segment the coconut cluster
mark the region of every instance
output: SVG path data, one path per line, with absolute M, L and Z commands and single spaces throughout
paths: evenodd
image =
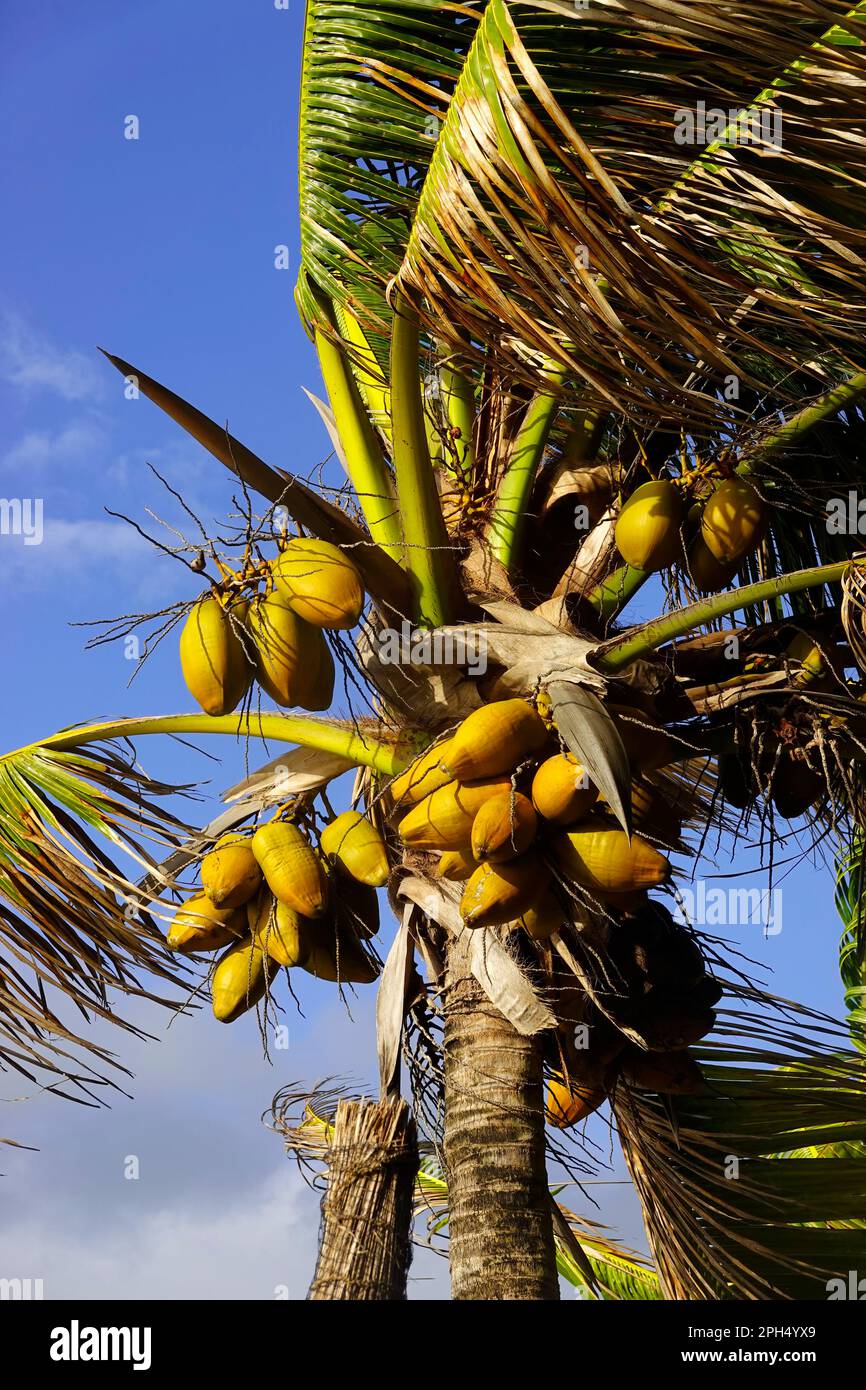
M 479 928 L 519 921 L 537 940 L 551 935 L 566 919 L 551 891 L 557 863 L 562 876 L 604 899 L 619 900 L 665 883 L 672 872 L 668 858 L 639 834 L 630 838 L 612 821 L 584 767 L 571 753 L 561 751 L 554 731 L 531 702 L 520 699 L 491 702 L 469 715 L 448 741 L 437 745 L 413 763 L 392 785 L 399 836 L 408 848 L 442 853 L 435 870 L 440 877 L 465 881 L 460 910 L 467 927 Z
M 689 506 L 684 483 L 667 479 L 653 480 L 638 487 L 622 505 L 615 529 L 616 546 L 627 564 L 650 573 L 665 569 L 684 559 L 695 588 L 708 594 L 728 587 L 744 559 L 756 549 L 765 535 L 769 517 L 766 505 L 752 484 L 737 476 L 719 481 L 707 497 Z
M 335 665 L 324 631 L 350 629 L 356 625 L 364 605 L 364 586 L 357 568 L 338 546 L 313 538 L 294 538 L 288 542 L 274 561 L 245 581 L 215 589 L 199 600 L 187 618 L 180 639 L 180 657 L 184 680 L 195 700 L 209 716 L 230 714 L 246 697 L 254 681 L 281 707 L 297 707 L 313 711 L 327 710 L 333 698 Z
M 559 746 L 558 734 L 539 706 L 521 698 L 493 702 L 470 714 L 452 735 L 420 755 L 391 785 L 398 833 L 406 848 L 437 855 L 433 875 L 462 882 L 460 912 L 467 929 L 511 925 L 541 943 L 566 926 L 576 886 L 597 907 L 612 984 L 592 1003 L 571 975 L 564 994 L 577 992 L 590 1045 L 562 1058 L 562 1037 L 557 1036 L 555 1053 L 560 1069 L 548 1096 L 548 1119 L 559 1126 L 574 1123 L 603 1101 L 622 1074 L 634 1084 L 669 1091 L 694 1089 L 701 1079 L 698 1066 L 684 1051 L 712 1028 L 719 987 L 706 973 L 701 953 L 691 935 L 648 892 L 669 882 L 673 870 L 666 855 L 639 832 L 629 837 L 618 825 L 579 759 Z M 675 756 L 670 736 L 644 715 L 637 722 L 617 706 L 610 706 L 634 771 L 631 796 L 634 824 L 651 826 L 653 839 L 676 846 L 681 832 L 676 810 L 645 776 Z
M 361 813 L 350 811 L 335 818 L 324 829 L 316 846 L 295 822 L 277 817 L 249 834 L 236 832 L 222 837 L 200 863 L 201 890 L 176 913 L 166 940 L 170 949 L 189 955 L 222 951 L 211 974 L 212 1010 L 219 1021 L 232 1022 L 263 998 L 279 967 L 298 968 L 322 980 L 370 984 L 378 975 L 378 965 L 362 946 L 379 932 L 378 889 L 389 876 L 385 844 L 376 828 Z

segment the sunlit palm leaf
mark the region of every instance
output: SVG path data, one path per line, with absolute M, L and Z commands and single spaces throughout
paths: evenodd
M 153 992 L 153 984 L 182 983 L 186 969 L 165 951 L 163 935 L 149 910 L 151 899 L 133 882 L 186 833 L 182 823 L 156 803 L 179 789 L 150 780 L 116 745 L 102 744 L 81 753 L 36 746 L 0 760 L 0 1065 L 72 1098 L 82 1098 L 103 1077 L 85 1062 L 89 1053 L 101 1067 L 118 1067 L 108 1052 L 79 1036 L 57 1013 L 64 995 L 85 1020 L 102 1017 L 142 1037 L 138 1029 L 115 1012 L 111 992 L 170 1003 Z M 119 849 L 128 861 L 117 867 L 108 853 Z
M 479 3 L 442 3 L 432 0 L 309 0 L 307 6 L 301 93 L 299 166 L 302 266 L 297 295 L 303 316 L 317 322 L 322 315 L 307 278 L 336 302 L 353 308 L 370 332 L 370 343 L 381 366 L 387 365 L 390 315 L 384 300 L 385 287 L 399 267 L 420 188 L 446 107 L 474 30 Z
M 546 360 L 561 361 L 594 396 L 635 416 L 676 412 L 696 426 L 720 418 L 717 395 L 726 374 L 765 384 L 819 356 L 859 359 L 866 309 L 858 267 L 866 242 L 851 201 L 862 163 L 859 143 L 844 132 L 866 112 L 863 54 L 858 47 L 835 45 L 786 85 L 785 155 L 759 161 L 762 179 L 744 162 L 757 156 L 740 147 L 687 180 L 668 203 L 663 196 L 695 164 L 696 146 L 675 143 L 678 114 L 723 91 L 731 105 L 747 105 L 847 11 L 845 4 L 762 4 L 745 24 L 739 8 L 724 4 L 593 4 L 589 8 L 490 1 L 458 84 L 422 192 L 399 282 L 436 332 L 456 324 L 480 344 L 497 341 L 513 369 L 540 386 Z M 768 260 L 793 255 L 793 269 L 767 276 Z M 814 139 L 813 113 L 821 125 L 821 143 Z
M 569 1211 L 566 1215 L 589 1262 L 602 1298 L 607 1301 L 660 1301 L 663 1297 L 657 1276 L 649 1264 L 636 1254 L 595 1232 L 591 1225 L 583 1223 Z M 587 1285 L 585 1276 L 568 1252 L 560 1246 L 557 1251 L 557 1264 L 560 1274 L 587 1297 L 594 1296 Z
M 863 830 L 858 828 L 853 835 L 848 851 L 837 860 L 836 908 L 845 926 L 840 944 L 840 972 L 845 990 L 846 1005 L 855 1045 L 866 1052 L 866 859 Z

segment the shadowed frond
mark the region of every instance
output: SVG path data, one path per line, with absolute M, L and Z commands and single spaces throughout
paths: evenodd
M 780 1002 L 762 1018 L 726 1013 L 715 1040 L 696 1050 L 709 1086 L 704 1094 L 669 1100 L 619 1086 L 614 1108 L 624 1151 L 643 1208 L 648 1234 L 666 1297 L 686 1299 L 769 1299 L 826 1298 L 828 1282 L 864 1265 L 866 1231 L 854 1224 L 863 1214 L 864 1164 L 856 1146 L 866 1137 L 866 1062 L 860 1054 L 843 1051 L 845 1031 L 804 1009 Z M 819 1157 L 778 1157 L 793 1151 L 814 1151 Z

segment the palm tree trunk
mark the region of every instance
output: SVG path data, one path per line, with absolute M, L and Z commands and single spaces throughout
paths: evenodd
M 308 1298 L 315 1301 L 404 1300 L 410 1260 L 414 1185 L 419 1163 L 415 1125 L 405 1101 L 398 1098 L 379 1101 L 342 1101 L 337 1109 L 328 1158 L 328 1188 L 322 1204 L 322 1232 L 318 1263 Z
M 550 1202 L 545 1161 L 542 1058 L 539 1039 L 522 1036 L 491 1003 L 465 967 L 465 956 L 453 951 L 449 960 L 445 1000 L 445 1161 L 448 1182 L 452 1298 L 464 1300 L 558 1300 L 559 1292 Z

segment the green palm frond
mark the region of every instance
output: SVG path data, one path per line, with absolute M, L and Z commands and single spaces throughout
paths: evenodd
M 866 1053 L 866 909 L 866 842 L 862 828 L 858 826 L 853 833 L 849 847 L 837 860 L 837 878 L 835 903 L 844 928 L 840 946 L 840 972 L 845 992 L 846 1007 L 855 1045 Z
M 687 1299 L 781 1299 L 826 1297 L 827 1282 L 863 1265 L 866 1254 L 866 1229 L 861 1228 L 866 1162 L 859 1147 L 866 1135 L 866 1058 L 844 1050 L 844 1030 L 800 1007 L 779 1002 L 777 1011 L 763 1019 L 737 1015 L 718 1029 L 719 1039 L 698 1050 L 709 1087 L 703 1095 L 667 1099 L 618 1087 L 614 1108 L 623 1148 L 643 1208 L 646 1227 L 666 1297 Z
M 564 1211 L 567 1220 L 580 1244 L 592 1270 L 602 1299 L 606 1301 L 661 1301 L 663 1297 L 657 1275 L 645 1259 L 597 1231 L 590 1223 L 584 1222 L 572 1212 Z M 557 1266 L 561 1275 L 587 1298 L 596 1296 L 587 1284 L 585 1275 L 569 1252 L 560 1244 L 557 1250 Z
M 152 781 L 115 745 L 100 742 L 83 753 L 36 745 L 0 759 L 0 1065 L 70 1098 L 93 1097 L 90 1087 L 107 1079 L 85 1060 L 90 1055 L 101 1068 L 120 1066 L 109 1053 L 78 1035 L 57 1012 L 64 996 L 84 1019 L 102 1018 L 143 1037 L 139 1030 L 114 1011 L 112 991 L 169 1005 L 153 988 L 183 983 L 187 969 L 165 950 L 162 934 L 151 912 L 151 898 L 132 881 L 155 864 L 155 855 L 179 844 L 187 828 L 158 802 L 181 789 Z M 126 860 L 120 868 L 109 855 L 118 849 Z
M 866 305 L 857 268 L 866 245 L 854 195 L 860 180 L 858 149 L 843 132 L 863 119 L 865 55 L 858 44 L 834 41 L 820 49 L 820 61 L 797 64 L 802 55 L 847 15 L 843 4 L 770 3 L 744 17 L 730 5 L 595 4 L 588 8 L 490 0 L 454 94 L 421 194 L 398 282 L 435 333 L 455 326 L 478 344 L 495 343 L 513 371 L 539 387 L 545 358 L 561 362 L 591 396 L 641 419 L 676 412 L 699 429 L 729 413 L 717 396 L 726 374 L 774 388 L 782 399 L 798 399 L 782 379 L 795 367 L 826 380 L 825 358 L 839 379 L 860 356 Z M 678 121 L 714 92 L 725 92 L 725 104 L 747 107 L 785 72 L 783 153 L 770 156 L 747 145 L 728 147 L 711 162 L 695 160 L 695 144 L 677 144 Z M 852 37 L 864 31 L 851 20 Z
M 309 0 L 306 10 L 300 107 L 299 172 L 302 267 L 297 294 L 303 318 L 318 324 L 322 315 L 313 289 L 323 290 L 337 305 L 347 305 L 365 325 L 371 347 L 382 368 L 387 367 L 391 317 L 385 301 L 386 285 L 399 268 L 420 189 L 447 105 L 475 27 L 479 3 L 438 3 L 432 0 Z

